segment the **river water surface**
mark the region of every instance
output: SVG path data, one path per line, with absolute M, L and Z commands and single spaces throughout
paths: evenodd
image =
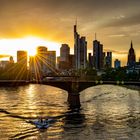
M 49 86 L 43 85 L 36 85 L 30 84 L 30 85 L 15 87 L 0 87 L 0 140 L 14 139 L 37 140 L 89 140 L 140 140 L 140 89 L 129 89 L 129 88 L 111 85 L 101 85 L 89 88 L 80 93 L 81 104 L 81 108 L 72 110 L 69 107 L 67 103 L 67 92 L 63 90 Z M 48 129 L 44 130 L 40 130 L 30 123 L 30 121 L 35 121 L 38 117 L 51 118 L 54 120 L 50 125 Z

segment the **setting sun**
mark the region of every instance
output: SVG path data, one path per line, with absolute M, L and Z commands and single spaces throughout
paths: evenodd
M 39 46 L 45 46 L 50 50 L 55 50 L 57 55 L 59 55 L 60 51 L 60 43 L 53 42 L 39 38 L 35 37 L 24 37 L 26 38 L 10 39 L 0 39 L 0 54 L 11 55 L 15 57 L 16 57 L 16 54 L 17 50 L 25 50 L 27 51 L 29 56 L 34 56 L 36 53 L 36 48 Z

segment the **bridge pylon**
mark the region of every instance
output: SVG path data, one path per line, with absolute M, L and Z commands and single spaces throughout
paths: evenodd
M 79 80 L 77 78 L 77 77 L 73 79 L 71 85 L 71 90 L 68 94 L 68 102 L 71 108 L 79 108 L 81 106 L 80 101 L 79 86 Z

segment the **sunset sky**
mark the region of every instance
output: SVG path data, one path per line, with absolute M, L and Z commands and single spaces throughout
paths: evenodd
M 87 37 L 89 51 L 92 50 L 92 40 L 93 42 L 95 31 L 97 34 L 97 39 L 101 41 L 104 45 L 104 50 L 106 51 L 110 50 L 113 51 L 113 59 L 117 58 L 122 60 L 124 66 L 126 64 L 127 56 L 128 51 L 130 47 L 131 40 L 133 41 L 133 45 L 137 56 L 137 62 L 140 55 L 140 0 L 0 0 L 0 57 L 3 57 L 3 55 L 12 54 L 18 49 L 23 49 L 24 51 L 23 41 L 26 37 L 26 40 L 30 35 L 30 38 L 39 38 L 40 41 L 35 44 L 30 43 L 35 40 L 30 40 L 29 47 L 25 46 L 26 50 L 31 50 L 35 49 L 36 45 L 41 42 L 46 40 L 46 44 L 48 48 L 58 50 L 61 43 L 68 43 L 73 51 L 73 26 L 75 23 L 76 17 L 78 21 L 78 32 L 82 35 Z M 21 39 L 20 44 L 17 40 L 17 44 L 14 46 L 15 42 L 12 45 L 13 39 L 14 41 L 17 39 Z M 1 41 L 5 41 L 9 45 L 6 45 Z M 55 43 L 53 45 L 49 44 L 51 42 Z M 20 47 L 21 41 L 22 43 Z

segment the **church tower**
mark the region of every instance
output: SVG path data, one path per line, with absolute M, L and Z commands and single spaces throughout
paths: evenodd
M 134 66 L 136 62 L 136 58 L 135 51 L 134 50 L 132 40 L 131 42 L 131 46 L 128 53 L 128 59 L 127 66 L 131 66 L 130 67 Z

